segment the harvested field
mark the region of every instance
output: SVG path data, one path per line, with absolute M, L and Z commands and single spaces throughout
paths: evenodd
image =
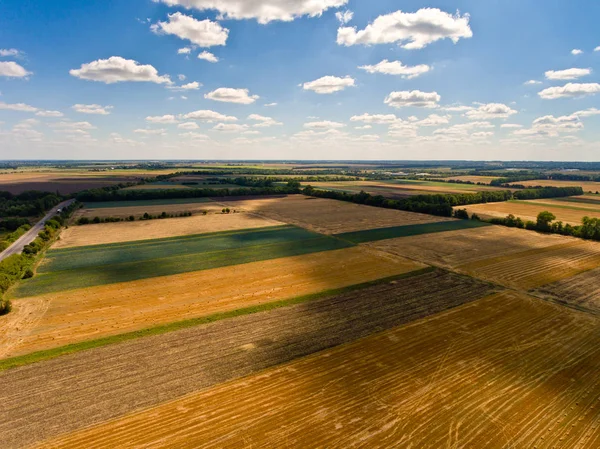
M 563 203 L 569 203 L 565 205 L 571 205 L 580 207 L 586 207 L 586 205 L 600 206 L 600 195 L 591 195 L 585 194 L 587 195 L 580 196 L 560 198 L 556 198 L 553 200 Z
M 522 253 L 527 251 L 570 242 L 582 242 L 576 239 L 552 234 L 542 234 L 525 230 L 500 226 L 491 226 L 482 228 L 470 229 L 392 239 L 369 244 L 368 246 L 397 255 L 420 261 L 425 263 L 452 269 L 464 264 L 481 261 L 496 257 Z
M 5 447 L 18 447 L 120 416 L 143 407 L 151 406 L 312 353 L 348 342 L 470 302 L 494 292 L 488 285 L 466 277 L 436 271 L 417 276 L 379 284 L 362 289 L 263 313 L 254 314 L 162 335 L 80 353 L 0 373 L 0 400 L 4 406 L 0 412 L 0 429 Z M 42 384 L 35 379 L 45 379 Z
M 442 178 L 446 181 L 458 181 L 467 182 L 488 184 L 492 181 L 501 177 L 499 176 L 480 176 L 472 175 L 474 176 L 465 175 L 463 176 L 457 176 Z
M 286 197 L 274 198 L 232 200 L 228 199 L 221 201 L 228 207 L 251 212 L 269 218 L 303 227 L 314 231 L 326 234 L 334 234 L 394 226 L 437 222 L 446 220 L 453 221 L 453 219 L 437 217 L 423 214 L 373 207 L 334 200 L 308 197 L 301 195 L 291 195 Z
M 430 223 L 414 225 L 409 225 L 386 228 L 382 228 L 338 234 L 337 233 L 336 237 L 358 244 L 368 242 L 384 240 L 417 235 L 454 231 L 458 230 L 491 226 L 490 224 L 484 222 L 473 220 L 456 220 L 454 221 L 445 221 L 437 223 Z
M 84 205 L 84 209 L 94 209 L 115 208 L 124 207 L 128 208 L 133 207 L 140 207 L 176 205 L 193 205 L 197 203 L 209 203 L 213 201 L 209 198 L 182 198 L 178 199 L 167 199 L 145 200 L 118 201 L 98 202 L 86 202 Z
M 319 253 L 318 257 L 312 255 L 283 258 L 178 275 L 69 291 L 12 301 L 16 313 L 31 302 L 44 304 L 47 310 L 37 322 L 21 330 L 20 338 L 10 336 L 14 345 L 5 356 L 12 356 L 117 334 L 225 311 L 238 309 L 375 280 L 421 269 L 424 265 L 364 248 L 354 248 Z
M 38 267 L 36 276 L 21 282 L 14 293 L 16 297 L 35 296 L 52 292 L 166 276 L 258 261 L 333 250 L 350 247 L 351 243 L 307 231 L 301 228 L 286 225 L 274 227 L 177 237 L 168 239 L 146 240 L 112 244 L 59 249 L 48 251 L 42 264 Z
M 496 257 L 481 261 L 459 265 L 457 269 L 483 279 L 489 280 L 506 286 L 524 290 L 528 290 L 565 279 L 590 270 L 600 267 L 600 243 L 575 240 L 570 242 L 539 249 L 535 249 L 511 255 Z
M 533 291 L 536 295 L 552 299 L 578 309 L 593 312 L 591 313 L 600 314 L 600 269 L 594 269 L 566 279 L 553 283 L 545 285 Z
M 400 327 L 235 381 L 231 381 L 127 416 L 43 442 L 42 447 L 80 448 L 141 447 L 253 447 L 446 447 L 499 448 L 570 447 L 594 448 L 600 445 L 598 398 L 600 394 L 600 337 L 598 319 L 513 292 L 494 295 L 414 323 Z M 9 435 L 14 435 L 13 425 L 5 427 Z
M 190 188 L 183 185 L 172 183 L 167 184 L 169 185 L 161 184 L 147 184 L 139 185 L 128 187 L 122 190 L 185 190 Z
M 153 215 L 159 215 L 163 212 L 170 214 L 176 214 L 184 212 L 191 212 L 194 214 L 199 214 L 206 210 L 209 213 L 220 213 L 223 208 L 216 203 L 208 202 L 189 203 L 166 205 L 145 206 L 143 205 L 138 206 L 103 208 L 84 208 L 77 211 L 74 215 L 74 220 L 84 217 L 91 219 L 98 217 L 104 218 L 109 217 L 127 218 L 133 216 L 137 219 L 141 218 L 146 213 Z
M 221 214 L 195 215 L 191 217 L 174 218 L 166 220 L 151 220 L 130 222 L 110 223 L 80 226 L 72 226 L 62 231 L 61 238 L 53 245 L 53 249 L 68 248 L 91 245 L 99 245 L 124 242 L 138 241 L 142 238 L 147 240 L 215 232 L 258 228 L 284 225 L 277 221 L 242 213 L 237 214 Z
M 591 192 L 595 193 L 600 191 L 600 183 L 596 182 L 584 181 L 573 181 L 551 180 L 532 180 L 528 181 L 516 182 L 512 184 L 523 185 L 527 187 L 534 187 L 538 186 L 549 187 L 582 187 L 585 193 Z
M 586 213 L 600 213 L 600 201 L 581 196 L 579 197 L 573 197 L 549 199 L 535 200 L 527 201 L 532 203 L 544 206 L 566 209 Z
M 554 205 L 545 200 L 537 201 L 512 201 L 471 205 L 457 207 L 462 209 L 466 208 L 470 215 L 475 213 L 482 218 L 504 218 L 511 213 L 525 221 L 536 221 L 537 216 L 540 212 L 547 211 L 553 213 L 556 217 L 557 221 L 563 221 L 565 224 L 580 225 L 583 217 L 587 216 L 600 218 L 600 207 L 598 211 L 576 207 L 569 207 L 567 204 L 563 205 Z

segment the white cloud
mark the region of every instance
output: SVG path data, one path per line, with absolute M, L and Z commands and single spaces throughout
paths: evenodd
M 28 76 L 32 74 L 32 72 L 28 72 L 25 68 L 13 61 L 6 62 L 0 62 L 0 76 L 9 77 L 19 78 L 23 78 Z
M 208 47 L 221 45 L 225 45 L 229 34 L 229 30 L 221 26 L 218 22 L 214 22 L 208 19 L 199 21 L 190 16 L 187 16 L 179 12 L 168 15 L 168 22 L 159 22 L 151 26 L 152 31 L 156 33 L 162 33 L 174 35 L 181 39 L 188 40 L 201 47 Z
M 441 125 L 448 124 L 451 117 L 450 115 L 441 116 L 436 114 L 431 114 L 426 118 L 422 120 L 414 122 L 415 125 L 427 127 L 430 126 L 437 126 Z
M 476 109 L 466 112 L 465 116 L 472 120 L 492 119 L 501 118 L 507 118 L 512 115 L 517 114 L 517 111 L 512 109 L 508 106 L 503 104 L 495 103 L 490 103 L 488 104 L 484 104 L 480 106 Z
M 572 55 L 579 55 L 583 53 L 584 52 L 580 49 L 573 49 L 571 52 Z
M 366 125 L 362 126 L 358 126 L 354 128 L 357 130 L 366 130 L 374 128 L 371 126 L 373 125 Z
M 530 80 L 524 83 L 526 85 L 537 85 L 542 84 L 542 82 L 537 80 L 532 80 L 534 79 Z
M 380 136 L 375 134 L 364 134 L 366 135 L 361 135 L 356 138 L 355 140 L 362 142 L 372 142 L 380 140 Z
M 41 110 L 36 113 L 36 116 L 47 117 L 63 117 L 64 114 L 62 112 L 53 110 Z
M 600 52 L 600 46 L 599 46 L 595 48 L 594 51 L 596 52 Z
M 179 134 L 179 136 L 184 137 L 190 138 L 191 139 L 204 140 L 209 139 L 209 136 L 200 133 L 194 132 L 190 131 L 192 132 L 188 132 Z
M 446 128 L 437 129 L 433 133 L 434 135 L 457 136 L 468 136 L 471 131 L 475 129 L 490 129 L 496 127 L 489 122 L 485 121 L 479 122 L 474 122 L 459 124 Z
M 75 122 L 63 121 L 50 126 L 61 129 L 66 130 L 75 130 L 86 131 L 88 130 L 95 129 L 97 128 L 87 121 L 79 122 Z
M 519 129 L 523 127 L 522 125 L 518 124 L 503 124 L 502 123 L 501 128 L 510 129 Z
M 219 88 L 215 90 L 204 95 L 204 98 L 210 99 L 215 101 L 242 104 L 251 104 L 261 97 L 255 95 L 249 96 L 249 89 L 222 88 Z
M 183 74 L 179 74 L 178 77 L 178 78 L 180 81 L 184 81 L 186 78 L 187 77 Z
M 352 116 L 349 121 L 357 121 L 372 124 L 391 124 L 397 121 L 399 119 L 393 114 L 375 114 L 373 115 L 367 113 L 357 116 Z
M 20 55 L 20 51 L 16 49 L 12 48 L 14 49 L 0 49 L 0 57 L 13 57 L 18 56 Z
M 237 118 L 232 116 L 227 116 L 214 111 L 208 110 L 199 110 L 181 116 L 181 118 L 191 120 L 196 120 L 209 122 L 218 121 L 237 121 Z
M 109 139 L 113 144 L 120 145 L 127 145 L 133 147 L 146 145 L 142 142 L 138 142 L 132 139 L 128 139 L 124 138 L 118 133 L 112 133 L 109 135 Z
M 471 106 L 461 105 L 453 105 L 449 106 L 446 106 L 442 108 L 444 110 L 450 112 L 464 112 L 474 110 L 475 108 Z
M 180 54 L 190 54 L 192 50 L 191 49 L 190 47 L 185 47 L 178 49 L 177 53 Z
M 588 108 L 590 109 L 575 112 L 574 115 L 576 115 L 581 118 L 582 117 L 587 117 L 591 116 L 600 115 L 600 110 L 599 110 L 595 108 Z
M 304 83 L 302 86 L 304 90 L 311 90 L 319 94 L 330 94 L 344 90 L 344 89 L 355 85 L 355 80 L 349 76 L 343 78 L 334 76 L 325 76 L 313 81 Z
M 352 11 L 347 10 L 345 11 L 337 11 L 335 15 L 339 22 L 344 25 L 345 24 L 349 23 L 353 18 L 354 14 Z
M 199 126 L 194 122 L 186 122 L 178 125 L 178 128 L 181 129 L 188 130 L 192 130 L 199 129 Z
M 224 132 L 240 132 L 244 131 L 248 129 L 248 125 L 232 124 L 219 123 L 211 129 Z
M 495 134 L 492 132 L 476 132 L 470 135 L 472 136 L 469 137 L 476 139 L 484 139 L 492 136 Z
M 125 59 L 118 56 L 113 56 L 107 59 L 101 59 L 82 65 L 80 69 L 74 69 L 69 72 L 72 76 L 87 80 L 103 82 L 109 84 L 120 82 L 150 82 L 160 84 L 172 84 L 169 75 L 158 75 L 158 71 L 151 65 L 141 65 L 137 61 Z
M 430 71 L 430 66 L 422 64 L 415 66 L 404 66 L 401 61 L 389 61 L 386 59 L 375 65 L 358 66 L 358 68 L 366 71 L 370 73 L 379 73 L 391 75 L 398 75 L 405 79 L 412 79 Z
M 600 93 L 600 84 L 596 83 L 568 83 L 564 86 L 550 87 L 539 92 L 538 95 L 544 99 L 553 99 L 566 98 L 581 97 Z
M 166 135 L 166 130 L 164 129 L 136 129 L 132 132 L 139 134 L 148 135 Z
M 201 11 L 208 10 L 217 10 L 220 14 L 219 19 L 255 19 L 262 24 L 266 24 L 272 21 L 292 21 L 296 18 L 303 16 L 315 17 L 320 15 L 329 8 L 337 8 L 347 4 L 349 0 L 153 0 L 160 1 L 171 6 L 182 6 L 188 8 L 195 8 Z
M 357 31 L 356 27 L 342 27 L 338 29 L 337 42 L 340 45 L 350 46 L 360 44 L 364 45 L 397 43 L 406 49 L 420 49 L 436 41 L 447 38 L 456 43 L 462 38 L 471 38 L 473 34 L 469 25 L 469 14 L 462 16 L 458 13 L 454 16 L 436 8 L 423 8 L 414 13 L 407 13 L 400 11 L 377 17 L 374 22 L 370 24 L 363 30 Z
M 146 117 L 146 121 L 156 124 L 172 124 L 179 123 L 174 115 L 164 115 L 162 116 L 150 116 Z
M 339 122 L 327 121 L 321 121 L 319 122 L 309 122 L 304 124 L 304 127 L 310 129 L 322 130 L 329 129 L 335 129 L 342 128 L 346 126 L 345 124 Z
M 292 140 L 309 140 L 313 138 L 326 139 L 330 139 L 337 140 L 335 139 L 345 138 L 348 134 L 339 130 L 340 129 L 331 128 L 323 131 L 316 131 L 312 129 L 305 130 L 297 133 L 292 136 Z
M 264 104 L 264 107 L 273 107 L 278 105 L 278 103 L 274 102 L 272 103 Z
M 103 106 L 96 104 L 92 104 L 88 105 L 84 104 L 76 104 L 71 107 L 77 112 L 89 114 L 106 115 L 110 114 L 109 110 L 113 108 L 113 106 Z
M 207 51 L 204 51 L 198 55 L 198 59 L 206 60 L 207 61 L 213 63 L 217 63 L 219 60 L 220 59 L 213 54 Z
M 441 98 L 436 92 L 422 92 L 418 90 L 412 91 L 401 91 L 391 92 L 384 101 L 384 103 L 396 108 L 409 107 L 413 107 L 436 108 Z
M 578 68 L 570 68 L 570 69 L 555 71 L 553 70 L 545 72 L 545 77 L 550 80 L 572 80 L 580 78 L 584 76 L 590 75 L 593 71 L 589 68 L 584 69 Z
M 38 108 L 22 103 L 10 104 L 2 102 L 0 102 L 0 110 L 9 110 L 23 112 L 34 112 L 38 111 Z
M 283 124 L 279 122 L 278 122 L 274 119 L 270 117 L 267 117 L 256 114 L 252 114 L 248 116 L 248 120 L 251 120 L 259 122 L 259 123 L 252 125 L 255 127 L 265 127 L 278 126 Z
M 168 86 L 169 89 L 176 91 L 182 91 L 197 90 L 203 85 L 200 83 L 195 81 L 179 86 Z

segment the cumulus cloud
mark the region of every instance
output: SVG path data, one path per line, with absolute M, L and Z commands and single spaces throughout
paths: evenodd
M 524 83 L 526 85 L 537 85 L 542 84 L 542 82 L 537 80 L 532 80 L 534 79 L 530 80 L 529 80 Z
M 345 11 L 337 11 L 335 15 L 337 19 L 340 23 L 344 25 L 350 22 L 353 18 L 354 14 L 352 11 L 347 10 Z
M 334 76 L 325 76 L 313 81 L 304 83 L 302 86 L 304 90 L 311 90 L 319 94 L 330 94 L 341 91 L 347 88 L 355 85 L 355 80 L 349 76 L 343 78 Z
M 595 48 L 594 51 L 596 52 L 600 52 L 600 46 L 599 46 Z
M 520 136 L 556 137 L 564 133 L 573 133 L 582 130 L 584 126 L 578 114 L 581 113 L 585 113 L 585 111 L 579 111 L 581 112 L 565 116 L 556 117 L 552 115 L 543 116 L 536 119 L 532 122 L 531 128 L 527 129 L 518 129 L 512 134 Z
M 580 69 L 582 68 L 570 68 L 570 69 L 555 71 L 553 70 L 545 72 L 545 77 L 550 80 L 572 80 L 580 78 L 591 74 L 592 70 L 589 68 Z
M 494 128 L 494 125 L 487 121 L 479 121 L 477 122 L 473 122 L 455 125 L 450 127 L 437 129 L 433 133 L 434 135 L 457 136 L 468 136 L 470 132 L 476 129 L 489 129 Z
M 179 12 L 168 15 L 168 22 L 159 22 L 151 26 L 152 32 L 174 35 L 184 40 L 188 40 L 201 47 L 207 47 L 225 45 L 229 34 L 229 30 L 221 26 L 218 22 L 214 22 L 208 19 L 200 21 L 190 16 L 187 16 Z
M 346 126 L 345 124 L 339 122 L 327 121 L 320 121 L 318 122 L 309 122 L 304 124 L 304 127 L 308 129 L 319 130 L 333 129 L 337 129 L 342 128 Z
M 136 129 L 132 132 L 139 134 L 148 135 L 165 135 L 167 130 L 163 129 Z
M 210 136 L 196 132 L 189 131 L 191 132 L 181 133 L 180 132 L 179 136 L 188 138 L 196 140 L 205 140 L 210 138 L 208 137 Z
M 23 112 L 37 112 L 38 108 L 22 103 L 16 103 L 12 104 L 6 103 L 0 101 L 0 110 L 9 110 Z
M 417 90 L 412 91 L 401 91 L 391 92 L 384 101 L 384 103 L 396 108 L 409 107 L 437 108 L 441 97 L 435 92 L 424 92 Z
M 223 102 L 242 104 L 251 104 L 261 97 L 255 95 L 249 96 L 249 89 L 222 88 L 219 88 L 215 90 L 204 95 L 205 98 L 216 101 Z
M 581 118 L 582 117 L 587 117 L 591 116 L 600 115 L 600 110 L 599 110 L 595 108 L 591 108 L 584 110 L 575 112 L 574 114 Z
M 538 95 L 543 99 L 553 99 L 566 98 L 583 97 L 600 93 L 600 84 L 596 83 L 567 83 L 566 85 L 547 88 L 539 92 Z
M 164 115 L 162 116 L 150 116 L 146 117 L 146 121 L 156 124 L 172 124 L 179 123 L 174 115 Z
M 362 125 L 364 126 L 359 126 L 355 127 L 355 129 L 360 130 L 366 130 L 374 128 L 371 126 L 373 125 Z
M 406 66 L 400 61 L 389 61 L 386 59 L 375 65 L 371 65 L 359 66 L 358 68 L 366 71 L 369 73 L 379 73 L 400 76 L 405 79 L 412 79 L 430 71 L 430 66 L 423 64 L 415 66 Z
M 457 104 L 459 105 L 452 105 L 443 107 L 442 109 L 449 112 L 465 112 L 470 111 L 475 109 L 474 107 L 470 106 L 463 105 Z
M 87 121 L 77 122 L 62 121 L 51 126 L 58 129 L 67 130 L 76 130 L 85 131 L 97 128 Z
M 283 124 L 279 122 L 278 122 L 274 119 L 270 117 L 263 116 L 256 114 L 252 114 L 248 116 L 248 120 L 256 121 L 259 122 L 253 125 L 255 127 L 265 127 L 278 126 Z
M 89 114 L 104 115 L 110 115 L 110 110 L 114 106 L 103 106 L 96 104 L 88 104 L 90 105 L 82 104 L 76 104 L 71 107 L 77 112 Z
M 178 125 L 178 128 L 181 129 L 188 130 L 192 130 L 199 129 L 199 126 L 194 122 L 186 122 Z
M 477 108 L 469 111 L 465 114 L 469 119 L 474 120 L 492 119 L 501 118 L 507 118 L 512 115 L 517 114 L 517 111 L 512 109 L 508 106 L 503 104 L 497 103 L 490 103 L 481 105 Z
M 72 76 L 87 80 L 102 82 L 109 84 L 120 82 L 150 82 L 160 84 L 172 84 L 169 75 L 158 75 L 158 71 L 151 65 L 141 65 L 137 61 L 125 59 L 118 56 L 114 56 L 107 59 L 101 59 L 82 65 L 80 69 L 73 69 L 69 72 Z
M 180 86 L 168 86 L 169 89 L 176 91 L 181 91 L 198 90 L 202 85 L 201 83 L 197 82 L 194 81 Z
M 64 114 L 62 112 L 53 110 L 41 110 L 37 112 L 36 111 L 36 116 L 45 117 L 55 118 L 58 117 L 63 117 Z
M 237 118 L 232 116 L 227 116 L 211 110 L 200 110 L 185 114 L 180 117 L 188 120 L 195 120 L 208 122 L 221 121 L 219 122 L 228 121 L 237 121 Z
M 501 128 L 510 129 L 519 129 L 523 127 L 522 125 L 518 124 L 503 124 L 502 123 Z
M 187 47 L 183 47 L 183 48 L 178 49 L 177 53 L 180 54 L 190 54 L 191 52 L 191 48 Z
M 213 54 L 207 51 L 204 51 L 198 55 L 198 59 L 206 60 L 207 61 L 213 63 L 217 63 L 219 60 L 220 59 Z
M 398 43 L 404 49 L 420 49 L 436 41 L 447 38 L 456 43 L 462 38 L 471 38 L 473 34 L 469 25 L 469 14 L 462 16 L 458 13 L 454 16 L 436 8 L 423 8 L 414 13 L 407 13 L 399 11 L 377 17 L 374 22 L 368 25 L 365 29 L 357 31 L 356 27 L 342 27 L 338 28 L 337 43 L 344 46 Z
M 20 51 L 16 49 L 12 48 L 13 49 L 0 49 L 0 57 L 15 57 L 20 55 Z
M 230 124 L 220 123 L 215 126 L 211 129 L 218 131 L 227 132 L 240 132 L 244 131 L 248 129 L 248 125 L 242 124 L 244 125 L 238 124 Z
M 380 138 L 380 136 L 375 134 L 364 134 L 366 135 L 361 135 L 356 138 L 355 140 L 361 142 L 371 142 L 378 141 Z
M 446 115 L 442 116 L 436 114 L 432 114 L 422 120 L 413 122 L 415 125 L 427 127 L 430 126 L 437 126 L 441 125 L 448 124 L 451 117 L 450 115 Z
M 278 103 L 274 102 L 272 103 L 264 104 L 265 107 L 273 107 L 278 105 Z
M 583 53 L 584 52 L 580 49 L 573 49 L 571 52 L 572 55 L 579 55 Z
M 217 10 L 220 14 L 220 19 L 255 19 L 262 24 L 266 24 L 272 21 L 292 21 L 296 18 L 303 16 L 315 17 L 320 15 L 329 8 L 337 8 L 347 4 L 349 0 L 234 0 L 153 0 L 160 1 L 171 6 L 182 6 L 186 8 L 194 8 L 201 11 L 208 10 Z
M 25 78 L 33 73 L 28 71 L 20 65 L 13 61 L 6 62 L 0 62 L 0 76 L 16 78 Z
M 397 121 L 399 119 L 393 114 L 375 114 L 373 115 L 366 113 L 365 114 L 352 116 L 349 121 L 354 121 L 363 122 L 369 124 L 391 124 Z

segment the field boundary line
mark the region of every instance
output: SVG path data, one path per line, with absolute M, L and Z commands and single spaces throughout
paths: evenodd
M 280 308 L 303 303 L 358 290 L 371 286 L 413 277 L 439 270 L 435 267 L 427 267 L 410 272 L 352 285 L 297 297 L 224 312 L 220 312 L 196 318 L 166 324 L 93 340 L 90 340 L 32 353 L 0 360 L 0 371 L 56 358 L 65 355 L 140 338 L 163 334 L 179 330 L 215 322 L 230 318 L 264 312 Z

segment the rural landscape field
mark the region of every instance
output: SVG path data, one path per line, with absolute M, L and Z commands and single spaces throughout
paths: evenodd
M 600 449 L 600 50 L 598 1 L 365 0 L 77 0 L 43 1 L 0 0 L 0 449 L 208 449 Z

